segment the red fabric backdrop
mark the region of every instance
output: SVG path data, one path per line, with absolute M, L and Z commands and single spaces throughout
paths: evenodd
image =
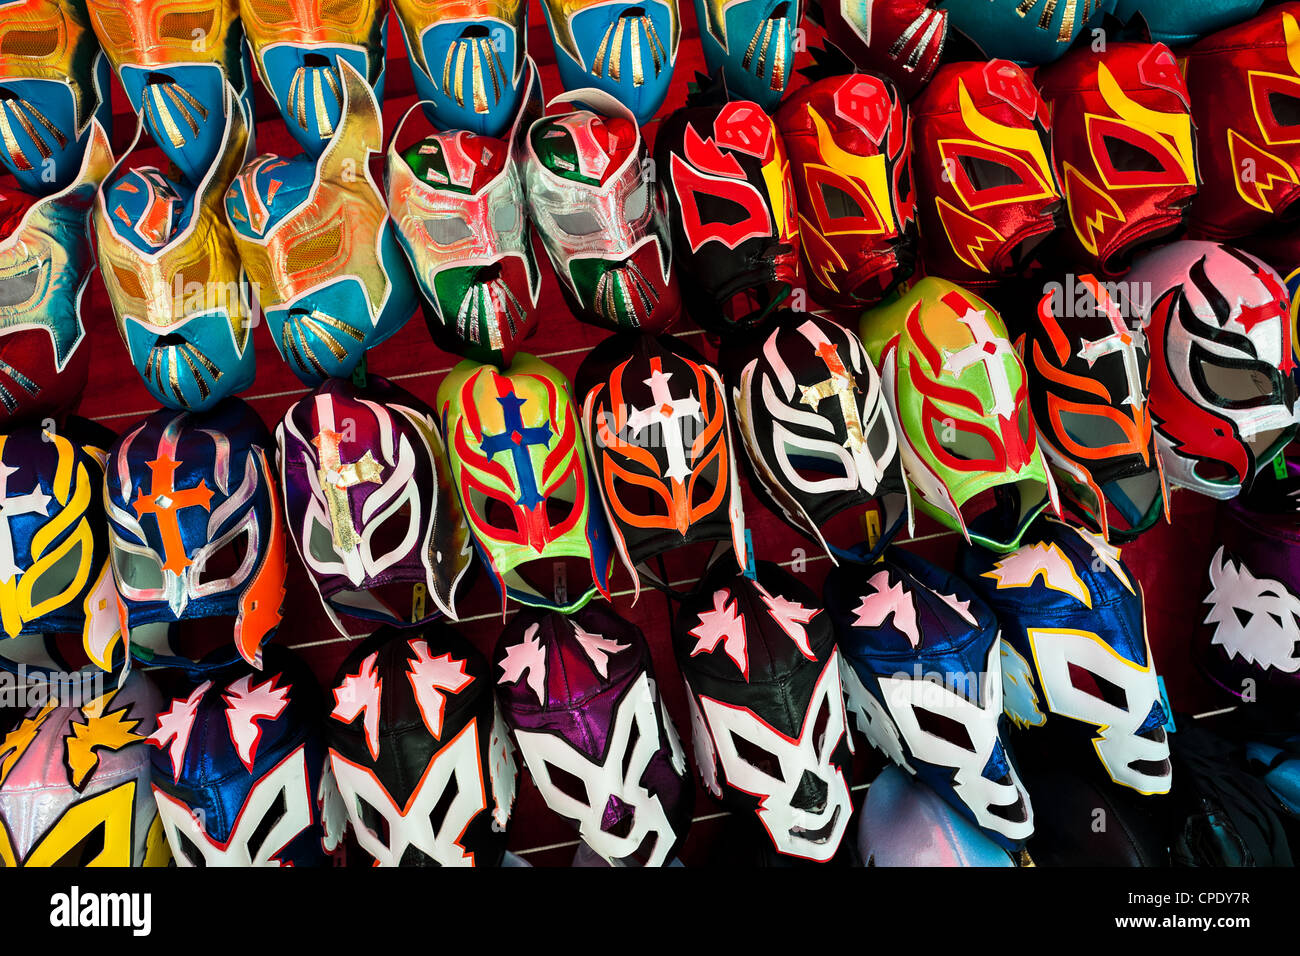
M 1190 636 L 1202 614 L 1198 602 L 1215 535 L 1216 507 L 1212 501 L 1181 491 L 1173 499 L 1174 525 L 1160 525 L 1123 551 L 1125 560 L 1144 585 L 1153 653 L 1176 709 L 1200 712 L 1223 703 L 1194 669 L 1189 656 Z M 156 407 L 139 378 L 129 372 L 128 353 L 116 330 L 104 288 L 97 274 L 89 292 L 89 329 L 94 364 L 80 412 L 120 432 Z M 279 641 L 301 652 L 325 684 L 354 644 L 337 633 L 320 608 L 319 599 L 291 547 L 289 584 Z M 439 381 L 458 359 L 434 346 L 418 314 L 403 330 L 368 355 L 369 371 L 393 379 L 432 406 Z M 620 571 L 614 583 L 617 612 L 641 627 L 650 642 L 661 687 L 679 729 L 689 741 L 689 720 L 668 634 L 672 606 L 658 593 L 644 593 L 634 607 L 626 574 Z M 544 272 L 539 331 L 524 346 L 572 377 L 582 357 L 607 333 L 575 321 L 565 306 L 544 253 L 537 258 Z M 523 772 L 509 846 L 536 864 L 565 864 L 573 857 L 574 837 L 566 822 L 549 811 Z M 830 561 L 766 510 L 746 488 L 745 507 L 758 558 L 792 565 L 818 594 Z M 272 429 L 290 405 L 307 392 L 285 366 L 264 328 L 254 330 L 258 378 L 244 396 Z M 501 627 L 500 603 L 488 578 L 480 575 L 459 628 L 489 657 Z M 405 52 L 395 24 L 390 29 L 384 117 L 388 134 L 416 97 Z M 688 83 L 704 65 L 693 6 L 682 5 L 682 39 L 671 90 L 659 116 L 665 116 L 684 101 Z M 528 43 L 548 99 L 562 92 L 553 49 L 539 0 L 531 0 Z M 258 151 L 293 155 L 299 151 L 263 88 L 256 90 L 256 130 Z M 681 855 L 687 863 L 707 857 L 725 816 L 721 807 L 701 789 L 697 801 L 697 821 Z M 908 548 L 949 567 L 960 542 L 959 536 L 922 519 Z M 129 145 L 136 123 L 115 80 L 113 144 L 118 155 Z M 676 331 L 711 358 L 716 355 L 718 342 L 683 319 Z M 805 23 L 810 46 L 819 42 L 815 26 Z M 646 125 L 645 134 L 652 143 L 657 120 Z M 856 785 L 868 781 L 861 759 Z M 810 61 L 805 51 L 796 60 L 798 67 Z

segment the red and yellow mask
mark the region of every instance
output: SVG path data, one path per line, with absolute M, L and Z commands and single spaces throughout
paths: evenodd
M 1050 121 L 1047 108 L 1022 68 L 1006 60 L 952 63 L 942 68 L 911 106 L 916 133 L 914 163 L 918 186 L 922 256 L 925 272 L 969 284 L 987 283 L 1020 271 L 1035 248 L 1053 231 L 1061 200 L 1050 162 Z
M 1187 51 L 1184 72 L 1200 141 L 1203 184 L 1189 213 L 1192 230 L 1207 239 L 1226 240 L 1248 236 L 1300 213 L 1300 101 L 1300 2 L 1275 6 L 1248 21 L 1209 36 Z
M 1173 54 L 1164 44 L 1112 43 L 1101 54 L 1082 46 L 1037 74 L 1040 89 L 1051 110 L 1053 161 L 1070 220 L 1069 245 L 1076 258 L 1110 277 L 1125 270 L 1134 251 L 1169 235 L 1181 226 L 1185 209 L 1195 196 L 1198 185 L 1189 95 Z
M 915 239 L 914 199 L 910 166 L 911 140 L 906 107 L 892 83 L 875 75 L 858 73 L 822 79 L 790 95 L 776 116 L 790 161 L 799 217 L 801 243 L 814 297 L 830 306 L 859 307 L 876 303 L 911 266 Z

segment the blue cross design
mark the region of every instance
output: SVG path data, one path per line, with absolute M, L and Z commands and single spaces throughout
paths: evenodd
M 528 448 L 537 445 L 548 445 L 553 436 L 549 422 L 537 427 L 524 427 L 521 415 L 521 409 L 526 401 L 514 395 L 513 388 L 510 392 L 497 398 L 503 409 L 505 432 L 493 435 L 484 435 L 481 446 L 482 450 L 492 460 L 498 452 L 508 451 L 512 458 L 513 466 L 519 481 L 521 495 L 517 503 L 528 510 L 532 510 L 543 501 L 536 484 L 534 471 Z

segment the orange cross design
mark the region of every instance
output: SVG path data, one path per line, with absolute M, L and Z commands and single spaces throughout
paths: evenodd
M 142 488 L 132 505 L 140 518 L 149 512 L 155 516 L 163 543 L 165 561 L 163 570 L 179 574 L 192 563 L 186 554 L 180 531 L 178 512 L 185 508 L 198 506 L 209 512 L 212 492 L 202 479 L 196 487 L 178 490 L 174 487 L 175 475 L 179 463 L 166 454 L 148 463 L 151 473 L 151 490 L 146 494 Z

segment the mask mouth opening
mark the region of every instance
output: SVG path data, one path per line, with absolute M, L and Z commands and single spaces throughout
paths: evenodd
M 1158 761 L 1140 759 L 1132 761 L 1127 764 L 1127 768 L 1142 776 L 1159 778 L 1171 775 L 1171 762 L 1168 758 Z
M 544 606 L 567 607 L 580 601 L 593 590 L 590 559 L 586 557 L 567 556 L 554 558 L 539 558 L 522 563 L 502 576 L 508 590 L 533 595 Z
M 1054 219 L 1046 212 L 1042 228 L 1038 231 L 1025 237 L 1010 247 L 1004 254 L 1010 272 L 1020 272 L 1032 262 L 1039 248 L 1053 234 L 1053 225 Z
M 979 543 L 996 550 L 1009 551 L 1017 547 L 1028 526 L 1048 506 L 1047 487 L 1043 481 L 1031 478 L 996 486 L 978 494 L 960 506 L 970 537 Z
M 828 822 L 821 827 L 814 829 L 807 829 L 797 826 L 791 827 L 789 832 L 793 838 L 819 845 L 823 845 L 827 843 L 834 833 L 842 810 L 841 806 L 836 806 Z
M 1111 529 L 1123 533 L 1136 534 L 1153 526 L 1158 519 L 1162 503 L 1161 484 L 1159 471 L 1152 469 L 1141 473 L 1117 479 L 1102 485 L 1101 490 L 1109 506 L 1107 521 Z
M 424 595 L 424 607 L 422 613 L 417 614 L 418 607 L 414 589 L 415 585 L 424 583 L 422 578 L 400 578 L 362 589 L 345 589 L 330 596 L 329 601 L 336 611 L 365 618 L 376 619 L 399 625 L 424 621 L 436 615 L 438 608 L 429 595 Z
M 1234 468 L 1224 462 L 1212 459 L 1198 459 L 1193 463 L 1192 472 L 1198 480 L 1214 485 L 1229 487 L 1241 485 L 1240 477 Z
M 1028 809 L 1022 794 L 1017 789 L 1017 797 L 1015 802 L 1006 805 L 988 804 L 986 808 L 989 813 L 1010 823 L 1021 824 L 1028 822 L 1029 818 Z M 1001 785 L 1010 786 L 1014 784 L 1009 774 L 994 782 Z
M 221 616 L 186 619 L 182 622 L 158 622 L 134 627 L 131 632 L 131 655 L 144 663 L 174 659 L 193 664 L 203 663 L 218 666 L 239 659 L 239 651 L 234 647 L 233 634 L 234 616 Z

